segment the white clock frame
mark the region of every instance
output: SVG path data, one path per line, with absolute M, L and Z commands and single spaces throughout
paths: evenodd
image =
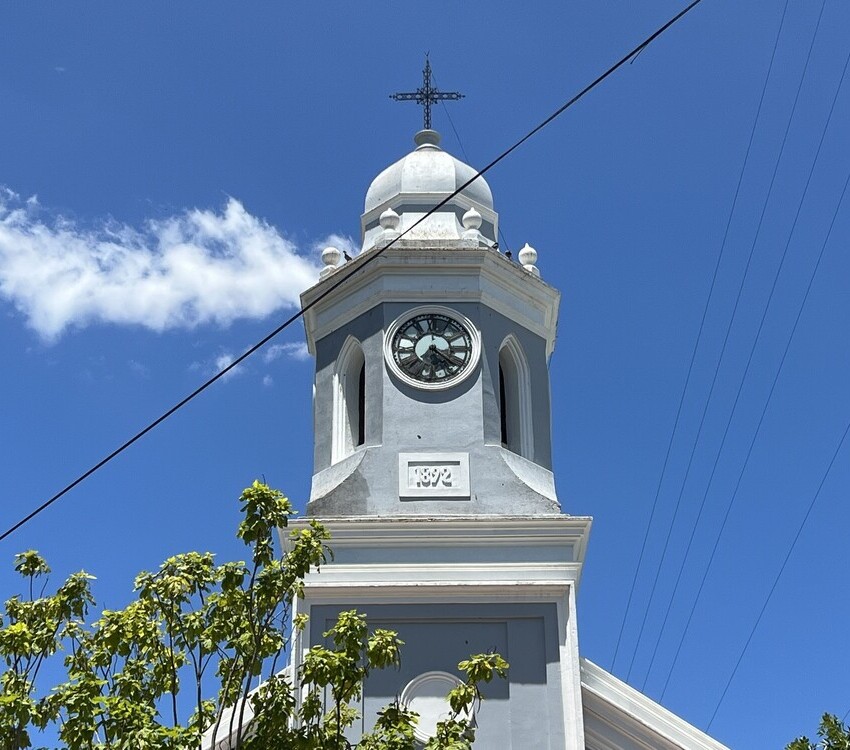
M 481 354 L 481 342 L 479 330 L 467 317 L 448 307 L 437 305 L 426 305 L 413 308 L 400 315 L 386 330 L 383 348 L 385 361 L 390 372 L 398 379 L 404 383 L 419 389 L 432 391 L 448 389 L 455 386 L 470 376 L 472 372 L 476 370 Z M 392 341 L 400 327 L 416 317 L 424 314 L 438 314 L 446 316 L 460 324 L 469 334 L 472 344 L 472 350 L 468 363 L 456 376 L 441 381 L 426 383 L 411 377 L 398 366 L 393 355 L 392 346 Z

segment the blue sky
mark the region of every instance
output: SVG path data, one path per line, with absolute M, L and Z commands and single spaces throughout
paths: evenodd
M 0 59 L 0 313 L 4 365 L 0 372 L 0 433 L 4 530 L 290 315 L 300 290 L 312 279 L 325 243 L 355 243 L 365 189 L 378 171 L 408 151 L 421 115 L 413 105 L 390 102 L 387 94 L 416 87 L 427 50 L 439 85 L 468 95 L 450 108 L 456 135 L 442 106 L 433 115 L 447 150 L 481 167 L 682 7 L 680 1 L 584 2 L 525 6 L 502 2 L 280 4 L 276 3 L 6 4 Z M 536 246 L 543 278 L 563 292 L 557 348 L 551 363 L 556 480 L 563 509 L 595 518 L 579 602 L 581 650 L 609 668 L 784 3 L 708 1 L 488 175 L 508 247 Z M 758 236 L 756 231 L 822 3 L 791 0 L 768 87 L 614 671 L 625 678 L 750 248 L 754 252 L 629 681 L 658 698 L 849 169 L 850 81 L 840 91 L 663 635 L 648 678 L 650 658 L 847 55 L 850 5 L 828 0 Z M 241 555 L 234 539 L 238 492 L 257 475 L 286 491 L 301 508 L 309 494 L 312 368 L 299 324 L 2 544 L 2 593 L 14 592 L 11 556 L 26 547 L 42 550 L 59 576 L 82 567 L 98 576 L 97 593 L 105 607 L 126 602 L 134 574 L 181 550 L 208 549 L 225 559 Z M 850 204 L 840 210 L 663 702 L 704 729 L 849 418 Z M 820 713 L 850 710 L 846 539 L 850 536 L 850 445 L 845 445 L 826 482 L 757 632 L 710 730 L 731 747 L 781 747 L 798 733 L 813 731 Z

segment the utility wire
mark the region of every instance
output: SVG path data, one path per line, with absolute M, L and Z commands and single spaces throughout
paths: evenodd
M 850 431 L 850 422 L 848 422 L 825 471 L 814 495 L 798 528 L 786 555 L 774 580 L 757 618 L 744 645 L 707 726 L 707 731 L 711 726 L 714 720 L 752 640 L 782 575 L 793 552 L 835 461 Z
M 673 591 L 668 601 L 666 611 L 653 650 L 643 687 L 649 677 L 682 577 L 712 484 L 743 389 L 764 325 L 777 285 L 803 206 L 835 108 L 836 103 L 850 62 L 850 55 L 848 55 L 831 104 L 808 176 L 780 259 L 764 309 L 737 391 L 713 464 L 702 500 L 687 543 L 684 558 L 679 569 Z
M 447 203 L 543 129 L 666 31 L 703 1 L 693 1 L 551 114 L 488 164 L 432 208 L 397 237 L 385 245 L 355 261 L 352 269 L 348 272 L 342 271 L 340 278 L 312 301 L 295 313 L 229 364 L 100 461 L 0 535 L 2 541 L 136 442 L 156 427 L 267 343 L 348 280 L 352 276 L 374 261 L 422 222 Z
M 689 613 L 684 630 L 678 644 L 662 693 L 662 698 L 666 691 L 680 654 L 713 562 L 721 539 L 739 491 L 744 473 L 765 417 L 782 369 L 814 282 L 818 270 L 850 182 L 849 173 L 838 202 L 817 259 L 809 279 L 808 284 L 780 361 L 779 366 L 772 382 L 769 393 L 747 451 L 742 469 L 739 473 L 732 495 L 728 504 L 705 570 Z
M 769 202 L 797 107 L 825 5 L 826 0 L 823 0 L 804 66 L 768 188 L 752 243 L 722 344 L 721 350 L 705 402 L 680 488 L 659 561 L 656 568 L 650 593 L 646 605 L 637 639 L 627 674 L 628 681 L 638 652 L 667 552 L 692 466 L 728 344 L 731 332 L 746 282 Z
M 763 105 L 788 7 L 790 0 L 786 0 L 784 5 L 756 112 L 725 228 L 723 237 L 715 265 L 709 290 L 703 310 L 695 343 L 691 355 L 684 384 L 679 399 L 673 427 L 667 447 L 660 475 L 640 551 L 611 663 L 613 671 L 621 644 L 628 616 L 633 599 L 639 574 L 644 558 L 650 532 L 655 515 L 674 440 L 677 433 L 685 398 L 690 381 L 696 357 L 702 337 L 706 319 L 732 222 Z
M 470 160 L 465 149 L 458 131 L 455 126 L 450 113 L 449 109 L 446 105 L 444 100 L 440 99 L 440 103 L 457 140 L 465 161 L 469 164 Z M 435 88 L 439 88 L 438 82 L 432 70 L 431 75 L 434 81 Z
M 446 115 L 452 130 L 455 136 L 465 161 L 468 164 L 470 160 L 464 146 L 459 133 L 454 123 L 449 110 L 444 100 L 440 99 L 439 101 Z M 502 222 L 499 221 L 498 233 L 504 250 L 510 253 L 510 249 L 502 229 Z M 432 70 L 432 76 L 436 88 L 440 87 Z
M 655 572 L 650 594 L 646 606 L 627 675 L 627 680 L 630 675 L 640 644 L 667 552 L 690 473 L 728 343 L 731 332 L 762 226 L 766 211 L 787 141 L 787 139 L 797 106 L 825 6 L 825 0 L 823 0 L 791 111 L 760 216 L 731 315 L 725 334 L 721 350 L 691 450 L 659 562 Z M 641 688 L 645 687 L 649 674 L 647 670 Z

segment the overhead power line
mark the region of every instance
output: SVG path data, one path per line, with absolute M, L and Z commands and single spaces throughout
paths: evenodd
M 678 643 L 662 694 L 666 691 L 686 638 L 718 548 L 740 488 L 744 474 L 765 417 L 786 358 L 810 293 L 818 270 L 850 182 L 850 173 L 846 180 L 834 212 L 825 238 L 821 247 L 800 306 L 771 386 L 754 433 L 749 445 L 742 468 L 737 478 L 736 484 L 725 512 L 702 578 L 698 587 L 696 597 L 690 609 L 684 630 Z
M 769 184 L 765 196 L 756 229 L 724 336 L 720 352 L 701 414 L 700 419 L 683 476 L 660 558 L 656 568 L 650 593 L 645 606 L 640 628 L 627 675 L 627 680 L 631 673 L 640 645 L 660 576 L 661 570 L 666 559 L 672 534 L 693 464 L 729 341 L 761 231 L 787 142 L 808 69 L 826 2 L 822 0 L 822 5 L 817 20 L 798 85 Z M 645 686 L 647 674 L 641 687 Z
M 466 163 L 470 163 L 470 160 L 462 141 L 460 134 L 455 125 L 451 116 L 450 111 L 443 100 L 439 100 L 448 121 L 457 141 L 462 154 Z M 510 252 L 510 248 L 505 237 L 502 226 L 502 222 L 500 219 L 498 231 L 499 237 L 503 250 Z M 435 86 L 439 85 L 432 71 Z
M 650 532 L 657 508 L 661 490 L 668 465 L 674 440 L 679 426 L 684 402 L 690 381 L 696 357 L 702 337 L 707 316 L 728 238 L 732 222 L 753 143 L 775 59 L 790 0 L 786 0 L 776 34 L 768 68 L 763 85 L 756 112 L 734 194 L 706 300 L 677 408 L 673 427 L 667 446 L 649 517 L 641 546 L 611 663 L 612 672 L 620 649 L 629 612 L 630 612 L 638 577 L 642 566 Z
M 711 726 L 746 653 L 765 612 L 794 550 L 811 513 L 839 453 L 850 431 L 850 423 L 849 421 L 841 436 L 804 516 L 799 525 L 790 546 L 774 579 L 753 626 L 734 666 L 707 726 L 707 730 Z
M 819 161 L 821 152 L 850 61 L 850 55 L 848 55 L 838 83 L 798 205 L 772 284 L 764 309 L 737 391 L 713 464 L 693 527 L 686 546 L 684 557 L 679 569 L 673 590 L 669 598 L 663 620 L 652 653 L 646 676 L 647 680 L 652 668 L 690 553 L 695 536 L 720 460 L 743 389 L 764 325 L 787 255 L 815 169 Z
M 397 237 L 386 245 L 370 253 L 353 270 L 340 272 L 340 278 L 308 304 L 295 313 L 250 348 L 132 437 L 0 535 L 2 541 L 64 496 L 71 490 L 112 460 L 155 428 L 266 344 L 357 273 L 374 261 L 422 222 L 464 190 L 476 180 L 485 174 L 562 114 L 627 62 L 638 54 L 703 1 L 693 1 L 567 101 L 449 195 L 439 202 Z

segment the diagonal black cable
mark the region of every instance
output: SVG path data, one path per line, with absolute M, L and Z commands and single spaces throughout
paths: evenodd
M 0 535 L 2 541 L 136 442 L 258 350 L 349 279 L 353 275 L 374 261 L 419 224 L 499 163 L 535 135 L 646 47 L 703 1 L 694 0 L 639 44 L 507 149 L 436 205 L 398 236 L 384 246 L 357 259 L 350 271 L 340 273 L 340 278 L 312 301 L 286 320 L 229 364 L 96 464 Z
M 669 598 L 662 624 L 657 637 L 642 688 L 645 686 L 653 665 L 690 553 L 695 536 L 731 426 L 743 389 L 764 325 L 777 285 L 802 209 L 821 151 L 838 98 L 850 61 L 850 55 L 847 56 L 820 138 L 796 211 L 772 284 L 764 309 L 737 391 L 713 464 L 693 527 L 687 543 L 684 557 L 679 569 L 673 591 Z
M 703 332 L 710 304 L 727 241 L 746 169 L 775 59 L 779 41 L 786 17 L 789 0 L 785 0 L 769 63 L 744 157 L 738 179 L 715 266 L 709 290 L 703 310 L 695 343 L 691 355 L 684 384 L 679 399 L 673 427 L 667 447 L 660 475 L 640 551 L 611 663 L 612 671 L 615 665 L 635 591 L 637 581 L 646 550 L 649 535 L 655 515 L 672 448 L 678 429 L 684 402 Z
M 440 103 L 446 116 L 460 148 L 462 154 L 466 163 L 471 163 L 460 136 L 459 132 L 455 126 L 448 107 L 446 105 L 444 100 L 440 99 Z M 504 251 L 511 252 L 502 228 L 502 223 L 500 220 L 498 231 L 499 237 Z M 438 82 L 432 71 L 432 76 L 435 87 L 439 88 Z
M 659 561 L 655 569 L 651 589 L 643 611 L 643 615 L 626 677 L 627 682 L 631 676 L 642 638 L 654 597 L 662 567 L 667 556 L 667 552 L 682 502 L 682 499 L 696 452 L 697 447 L 717 380 L 735 317 L 753 257 L 755 247 L 761 228 L 761 223 L 764 218 L 764 212 L 773 187 L 773 179 L 768 190 L 758 227 L 747 261 L 729 321 L 718 360 L 705 402 L 688 461 L 670 521 Z M 756 131 L 761 110 L 774 62 L 789 4 L 786 0 L 781 19 L 776 34 L 767 73 L 758 106 L 744 162 L 741 166 L 741 172 L 739 176 L 735 196 L 723 236 L 723 240 L 712 280 L 711 287 L 703 312 L 703 316 L 700 326 L 700 337 L 702 331 L 716 280 L 721 258 L 729 235 L 729 231 L 734 214 L 750 151 Z M 688 370 L 688 379 L 683 389 L 677 413 L 677 423 L 684 399 L 699 344 L 699 337 L 691 357 L 691 361 Z M 785 134 L 776 164 L 777 169 L 785 147 L 785 140 L 789 134 L 787 128 Z M 804 68 L 794 103 L 795 110 L 805 74 L 805 68 Z M 789 128 L 794 114 L 793 109 L 788 121 Z M 673 435 L 671 435 L 670 447 L 668 445 L 668 457 L 673 441 Z M 663 473 L 658 485 L 660 492 Z M 810 59 L 806 57 L 806 68 Z M 772 177 L 776 178 L 776 169 Z M 665 469 L 668 463 L 665 458 Z M 808 54 L 811 56 L 811 46 Z M 814 35 L 811 42 L 814 44 Z
M 786 358 L 810 293 L 841 206 L 850 183 L 850 174 L 848 174 L 817 259 L 809 279 L 808 284 L 781 358 L 758 422 L 746 454 L 742 468 L 737 479 L 736 484 L 727 507 L 693 603 L 690 610 L 683 633 L 680 638 L 662 693 L 662 698 L 666 691 L 678 660 L 684 642 L 689 631 L 692 620 L 714 560 L 723 533 L 729 518 L 740 488 L 745 469 L 748 463 L 765 417 Z

